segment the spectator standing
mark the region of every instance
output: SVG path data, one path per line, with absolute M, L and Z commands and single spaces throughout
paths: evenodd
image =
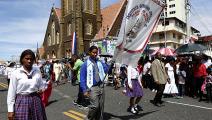
M 43 78 L 46 82 L 50 82 L 49 83 L 46 90 L 42 93 L 42 101 L 45 108 L 48 104 L 49 97 L 51 96 L 52 90 L 52 73 L 53 69 L 52 68 L 52 64 L 48 61 L 46 61 L 46 64 L 44 66 L 44 78 Z
M 59 82 L 62 72 L 62 66 L 59 62 L 59 60 L 56 60 L 54 64 L 53 65 L 53 69 L 55 76 L 55 81 L 58 86 Z
M 154 92 L 155 90 L 156 92 L 154 85 L 154 81 L 151 74 L 151 61 L 148 55 L 144 60 L 144 64 L 143 71 L 142 81 L 145 81 L 147 88 L 148 88 Z
M 177 97 L 178 91 L 175 81 L 175 74 L 174 70 L 175 72 L 174 67 L 175 61 L 173 57 L 167 57 L 167 62 L 165 66 L 166 71 L 168 75 L 170 82 L 167 82 L 165 86 L 165 88 L 163 92 L 163 93 L 167 95 L 171 95 L 173 97 Z
M 206 67 L 202 62 L 202 56 L 200 55 L 195 55 L 194 58 L 194 62 L 195 62 L 193 71 L 194 79 L 194 88 L 195 96 L 198 96 L 199 98 L 199 102 L 202 101 L 202 94 L 203 94 L 201 90 L 201 87 L 204 81 L 206 76 L 207 76 Z
M 202 92 L 207 95 L 207 100 L 208 102 L 212 102 L 212 66 L 210 65 L 207 70 L 208 74 L 204 81 L 203 85 L 201 87 Z
M 75 72 L 77 76 L 77 80 L 79 84 L 78 83 L 79 86 L 78 97 L 76 101 L 73 102 L 81 106 L 86 107 L 87 107 L 85 102 L 85 98 L 84 97 L 83 92 L 80 86 L 80 70 L 83 63 L 83 61 L 79 59 L 79 56 L 75 54 L 71 56 L 73 57 L 71 58 L 74 63 L 74 66 L 72 70 L 73 71 Z
M 185 94 L 185 84 L 187 79 L 186 68 L 185 58 L 182 58 L 179 64 L 179 66 L 177 66 L 177 70 L 176 70 L 178 77 L 178 87 L 179 95 L 178 93 L 179 97 L 179 98 L 183 98 L 183 97 Z

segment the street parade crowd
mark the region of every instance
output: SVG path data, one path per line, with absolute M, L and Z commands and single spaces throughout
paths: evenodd
M 15 119 L 18 120 L 46 120 L 45 107 L 47 107 L 49 98 L 50 98 L 53 87 L 69 82 L 74 86 L 78 85 L 79 87 L 77 99 L 72 102 L 80 108 L 88 108 L 89 111 L 86 119 L 93 120 L 99 120 L 103 119 L 102 111 L 103 111 L 104 94 L 103 90 L 105 85 L 111 85 L 116 90 L 122 87 L 126 89 L 122 91 L 125 96 L 129 97 L 129 107 L 125 109 L 133 114 L 137 114 L 143 110 L 140 101 L 145 94 L 143 89 L 148 89 L 155 93 L 155 97 L 149 102 L 158 107 L 164 106 L 163 97 L 169 97 L 175 99 L 183 99 L 184 96 L 188 96 L 198 100 L 199 102 L 204 101 L 209 103 L 212 102 L 212 67 L 211 58 L 203 54 L 197 54 L 177 56 L 163 56 L 158 51 L 154 56 L 142 55 L 139 60 L 136 68 L 129 65 L 121 64 L 117 63 L 109 58 L 100 59 L 98 56 L 98 48 L 95 46 L 91 46 L 88 51 L 87 56 L 82 57 L 75 54 L 69 59 L 55 60 L 47 60 L 43 61 L 37 60 L 33 52 L 28 49 L 21 53 L 20 61 L 21 67 L 18 68 L 14 67 L 16 63 L 13 62 L 9 63 L 4 71 L 9 86 L 7 99 L 8 111 L 8 119 L 11 120 Z

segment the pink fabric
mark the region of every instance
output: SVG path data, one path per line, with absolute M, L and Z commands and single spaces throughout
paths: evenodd
M 169 48 L 161 48 L 157 50 L 156 50 L 151 54 L 154 55 L 159 52 L 160 53 L 165 56 L 174 56 L 175 54 L 173 49 Z
M 201 87 L 201 92 L 202 90 L 203 94 L 206 94 L 206 85 L 207 83 L 205 79 Z

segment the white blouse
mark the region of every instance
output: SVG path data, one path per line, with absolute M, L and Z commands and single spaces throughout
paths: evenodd
M 39 91 L 40 90 L 44 91 L 47 87 L 47 82 L 43 80 L 42 81 L 42 76 L 40 70 L 35 67 L 34 66 L 29 74 L 23 67 L 22 67 L 12 72 L 9 86 L 7 99 L 8 111 L 9 112 L 13 112 L 14 110 L 15 99 L 17 94 L 27 95 L 28 94 Z

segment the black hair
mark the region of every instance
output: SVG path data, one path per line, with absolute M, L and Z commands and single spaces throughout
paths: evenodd
M 96 46 L 92 46 L 89 48 L 89 52 L 93 51 L 91 50 L 97 49 L 98 51 L 98 47 Z
M 175 61 L 174 57 L 170 56 L 167 56 L 166 58 L 166 62 L 168 62 Z
M 11 62 L 8 66 L 9 67 L 14 67 L 16 63 L 15 62 Z
M 73 58 L 79 59 L 80 58 L 77 54 L 73 54 L 72 57 Z
M 144 59 L 143 57 L 140 57 L 138 61 L 138 63 L 139 65 L 143 65 Z
M 31 55 L 32 57 L 33 62 L 34 62 L 36 58 L 34 52 L 32 50 L 28 49 L 26 50 L 25 50 L 21 53 L 20 60 L 21 65 L 23 65 L 23 61 L 22 63 L 23 58 L 27 55 Z

